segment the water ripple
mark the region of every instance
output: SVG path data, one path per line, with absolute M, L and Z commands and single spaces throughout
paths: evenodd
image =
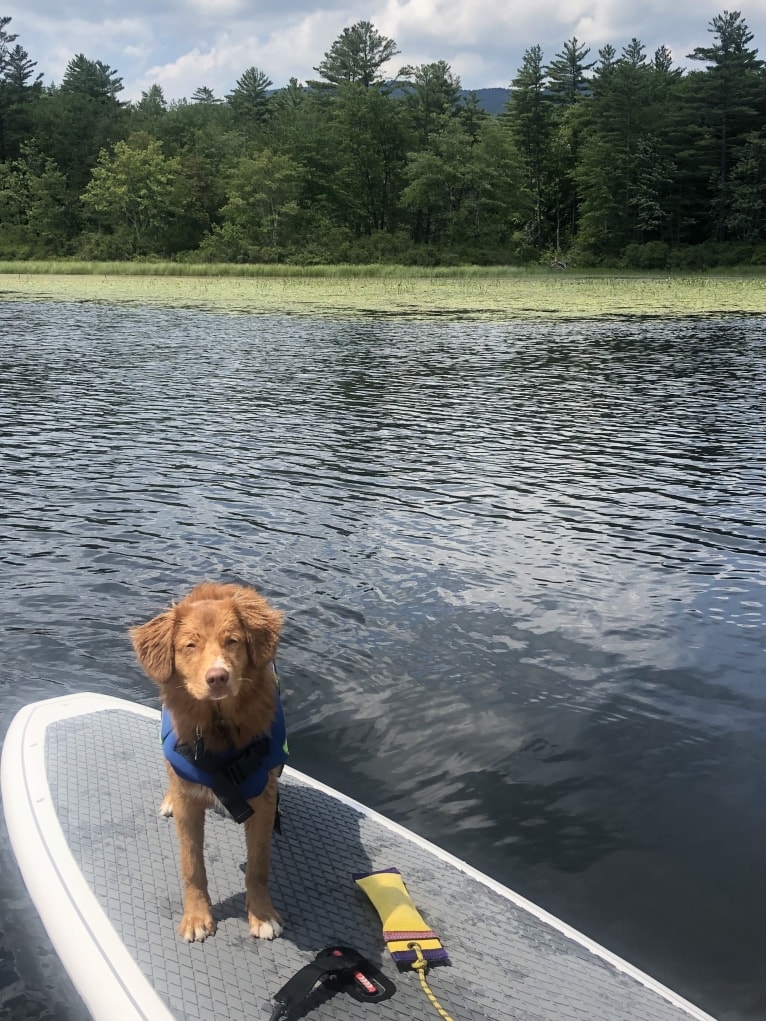
M 256 581 L 287 614 L 282 666 L 296 763 L 438 840 L 544 904 L 711 1008 L 737 998 L 734 972 L 748 952 L 734 932 L 766 909 L 755 870 L 746 893 L 738 888 L 738 846 L 708 849 L 710 830 L 746 828 L 756 844 L 766 837 L 761 808 L 765 771 L 763 665 L 766 440 L 763 404 L 766 352 L 762 319 L 517 324 L 338 321 L 10 301 L 0 324 L 0 462 L 6 487 L 0 513 L 4 653 L 3 720 L 29 698 L 86 686 L 150 702 L 155 693 L 133 662 L 124 632 L 203 576 Z M 731 954 L 711 970 L 704 923 L 703 886 L 728 890 Z M 619 905 L 642 860 L 657 880 L 644 894 L 655 915 L 625 923 Z M 683 940 L 657 937 L 681 914 L 699 922 Z M 742 1003 L 760 995 L 748 977 Z

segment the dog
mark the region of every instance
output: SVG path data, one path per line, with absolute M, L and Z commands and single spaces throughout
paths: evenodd
M 252 936 L 271 940 L 282 933 L 283 921 L 273 905 L 268 888 L 271 837 L 277 811 L 277 778 L 287 757 L 282 710 L 274 665 L 283 616 L 252 588 L 242 585 L 205 582 L 149 622 L 129 629 L 134 649 L 142 669 L 158 685 L 163 706 L 163 742 L 170 785 L 159 812 L 174 817 L 179 844 L 183 894 L 183 915 L 177 932 L 186 942 L 202 941 L 217 931 L 209 895 L 203 853 L 205 809 L 225 807 L 244 824 L 247 853 L 245 880 L 249 931 Z M 258 766 L 249 779 L 241 780 L 245 767 Z

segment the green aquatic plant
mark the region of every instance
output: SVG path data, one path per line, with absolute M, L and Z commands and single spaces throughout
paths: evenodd
M 109 264 L 62 264 L 45 264 L 45 273 L 28 263 L 20 273 L 0 263 L 0 290 L 6 298 L 76 300 L 203 308 L 234 313 L 278 313 L 337 316 L 451 317 L 501 321 L 525 318 L 591 318 L 609 316 L 673 316 L 766 313 L 766 276 L 686 276 L 616 275 L 486 270 L 475 267 L 437 271 L 386 266 L 315 267 L 309 272 L 292 267 L 185 267 L 172 264 L 118 264 L 119 273 Z

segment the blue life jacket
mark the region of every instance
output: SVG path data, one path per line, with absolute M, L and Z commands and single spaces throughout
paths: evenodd
M 270 770 L 285 763 L 288 757 L 285 719 L 280 697 L 277 691 L 275 717 L 269 732 L 256 738 L 244 748 L 231 747 L 221 752 L 213 753 L 205 749 L 200 739 L 195 748 L 179 743 L 171 714 L 165 706 L 162 710 L 161 731 L 163 754 L 173 769 L 182 779 L 211 788 L 220 797 L 219 788 L 224 777 L 229 787 L 233 787 L 241 799 L 255 798 L 262 793 L 266 786 Z M 223 798 L 226 807 L 232 810 Z

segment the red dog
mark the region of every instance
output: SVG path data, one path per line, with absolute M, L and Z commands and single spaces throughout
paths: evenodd
M 174 816 L 179 842 L 185 906 L 178 933 L 187 941 L 202 940 L 215 932 L 203 855 L 205 808 L 224 807 L 245 824 L 247 852 L 246 887 L 249 929 L 252 936 L 271 939 L 282 934 L 282 921 L 272 903 L 267 884 L 270 860 L 270 845 L 277 804 L 277 778 L 285 761 L 284 722 L 273 665 L 283 616 L 252 588 L 231 584 L 202 583 L 175 605 L 147 623 L 131 629 L 132 643 L 141 666 L 159 688 L 163 707 L 163 741 L 170 784 L 160 812 Z

